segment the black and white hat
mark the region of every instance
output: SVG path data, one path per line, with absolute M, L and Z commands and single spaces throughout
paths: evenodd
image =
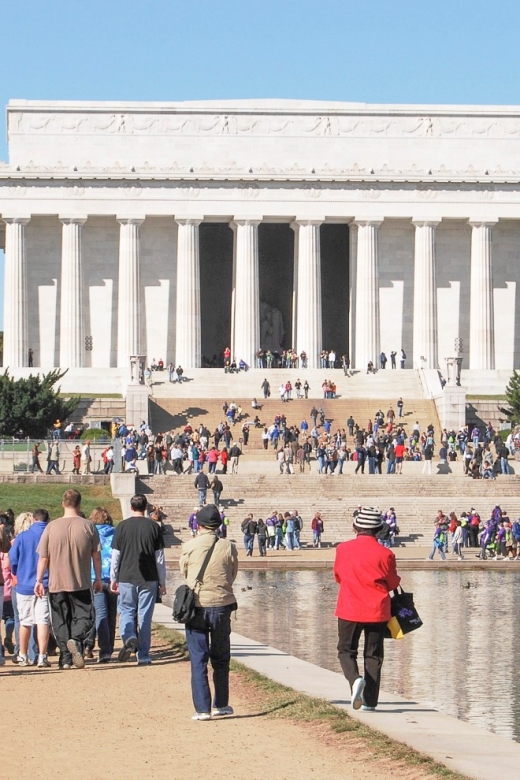
M 380 528 L 383 522 L 380 510 L 374 507 L 362 507 L 356 516 L 354 522 L 355 526 L 360 529 L 371 529 L 376 530 Z

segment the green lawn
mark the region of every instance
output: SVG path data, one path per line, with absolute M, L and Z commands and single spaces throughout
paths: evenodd
M 24 511 L 32 511 L 40 507 L 48 510 L 52 519 L 62 515 L 61 501 L 63 494 L 68 487 L 72 488 L 77 486 L 62 483 L 45 485 L 39 484 L 10 484 L 0 483 L 0 510 L 11 508 L 16 515 Z M 112 496 L 110 485 L 77 485 L 83 497 L 82 510 L 87 517 L 96 506 L 104 506 L 111 514 L 115 522 L 122 519 L 119 501 Z

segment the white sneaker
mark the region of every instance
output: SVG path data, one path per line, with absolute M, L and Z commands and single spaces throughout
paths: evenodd
M 365 679 L 362 677 L 358 677 L 355 681 L 352 686 L 351 705 L 354 710 L 359 710 L 362 705 L 364 688 L 365 688 Z
M 50 668 L 51 664 L 48 660 L 47 655 L 42 655 L 38 657 L 37 668 Z
M 228 705 L 228 706 L 217 708 L 216 707 L 212 708 L 211 715 L 214 716 L 220 716 L 233 715 L 234 711 L 232 707 Z
M 371 707 L 366 705 L 362 705 L 361 710 L 367 712 L 373 712 L 377 709 L 375 707 Z
M 191 719 L 195 721 L 207 721 L 211 720 L 211 713 L 207 712 L 201 713 L 195 712 Z

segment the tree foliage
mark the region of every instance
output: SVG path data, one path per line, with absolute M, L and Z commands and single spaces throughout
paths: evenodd
M 79 398 L 64 399 L 59 397 L 59 389 L 56 385 L 66 373 L 55 370 L 43 376 L 34 375 L 16 380 L 9 376 L 7 369 L 4 374 L 0 376 L 0 435 L 5 436 L 40 438 L 44 438 L 53 424 L 58 419 L 65 421 L 74 412 L 79 402 Z
M 515 370 L 514 370 L 505 392 L 508 407 L 500 407 L 500 411 L 505 415 L 506 419 L 514 425 L 520 423 L 520 374 Z

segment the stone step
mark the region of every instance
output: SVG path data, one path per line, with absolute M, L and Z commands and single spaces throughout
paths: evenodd
M 237 423 L 232 428 L 232 435 L 238 439 L 242 437 L 241 429 L 245 421 L 252 421 L 257 414 L 263 426 L 269 426 L 277 414 L 285 414 L 288 424 L 300 425 L 305 418 L 312 428 L 310 413 L 313 405 L 318 409 L 322 407 L 326 418 L 332 422 L 332 432 L 345 427 L 350 414 L 362 429 L 367 427 L 369 419 L 373 421 L 376 413 L 380 408 L 385 415 L 391 406 L 396 412 L 396 399 L 385 395 L 376 401 L 368 399 L 345 399 L 293 400 L 282 404 L 279 398 L 258 399 L 262 410 L 256 411 L 251 408 L 251 399 L 237 396 L 219 399 L 193 398 L 188 399 L 156 398 L 151 404 L 151 424 L 154 431 L 182 430 L 187 423 L 197 429 L 202 423 L 212 433 L 220 422 L 225 420 L 223 408 L 224 400 L 234 401 L 241 410 Z M 439 434 L 440 426 L 434 401 L 416 398 L 405 402 L 403 418 L 396 421 L 411 433 L 416 420 L 424 431 L 431 422 Z M 261 428 L 250 427 L 249 448 L 262 449 Z M 350 447 L 355 441 L 349 436 L 348 441 Z
M 514 476 L 503 478 L 494 482 L 479 482 L 448 475 L 439 479 L 410 478 L 381 475 L 374 479 L 332 480 L 314 475 L 298 475 L 296 479 L 282 479 L 265 475 L 237 475 L 230 477 L 221 477 L 224 487 L 222 497 L 234 534 L 240 538 L 240 522 L 251 511 L 257 517 L 264 517 L 275 509 L 282 512 L 298 509 L 304 521 L 306 531 L 315 511 L 321 511 L 329 539 L 339 540 L 351 533 L 352 513 L 358 504 L 378 505 L 383 510 L 391 506 L 395 507 L 402 536 L 410 544 L 428 544 L 433 534 L 433 522 L 438 510 L 461 512 L 475 506 L 483 519 L 487 519 L 497 502 L 507 509 L 511 519 L 520 514 L 519 478 Z M 138 489 L 149 493 L 150 500 L 162 506 L 181 541 L 188 537 L 187 520 L 198 499 L 191 475 L 185 478 L 154 477 L 139 479 Z M 209 491 L 208 502 L 213 497 Z
M 152 372 L 152 391 L 154 399 L 163 398 L 183 398 L 187 397 L 210 398 L 218 397 L 231 399 L 232 395 L 251 399 L 262 395 L 261 385 L 265 377 L 270 382 L 272 395 L 278 392 L 279 385 L 289 379 L 293 385 L 297 378 L 310 383 L 310 399 L 319 399 L 322 395 L 322 383 L 325 378 L 335 382 L 338 394 L 343 397 L 374 398 L 400 396 L 404 399 L 421 398 L 424 394 L 418 371 L 414 370 L 387 370 L 368 375 L 364 372 L 356 371 L 353 376 L 345 377 L 341 369 L 270 369 L 254 369 L 236 374 L 229 374 L 220 369 L 192 369 L 186 370 L 183 383 L 169 383 L 167 372 Z

